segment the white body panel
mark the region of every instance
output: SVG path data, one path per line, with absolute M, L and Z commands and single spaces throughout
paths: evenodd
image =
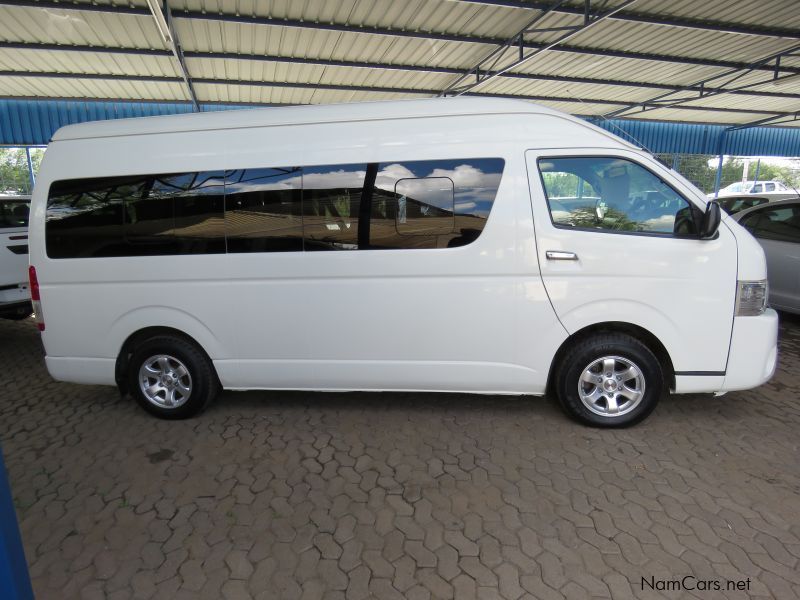
M 567 229 L 554 226 L 550 216 L 540 178 L 534 175 L 530 179 L 540 264 L 548 293 L 559 317 L 570 334 L 599 322 L 622 322 L 640 326 L 656 336 L 669 351 L 676 372 L 703 372 L 709 376 L 725 375 L 736 290 L 736 243 L 732 232 L 722 223 L 717 240 L 706 240 Z M 536 175 L 538 158 L 590 155 L 627 158 L 655 172 L 686 197 L 693 197 L 692 190 L 660 168 L 655 160 L 634 152 L 588 148 L 577 151 L 543 149 L 527 152 L 529 171 Z M 577 254 L 578 261 L 553 261 L 546 258 L 546 251 L 565 251 Z
M 5 226 L 9 224 L 4 222 L 0 228 L 0 312 L 11 307 L 30 302 L 30 294 L 28 288 L 28 231 L 27 226 Z M 29 196 L 0 196 L 0 201 L 21 208 L 19 200 L 29 200 Z
M 31 227 L 31 263 L 37 268 L 46 327 L 43 336 L 49 372 L 60 380 L 107 384 L 114 381 L 114 363 L 125 340 L 139 329 L 156 326 L 174 327 L 195 339 L 213 360 L 223 386 L 232 389 L 337 389 L 465 391 L 487 393 L 544 393 L 554 355 L 570 333 L 592 323 L 626 320 L 658 336 L 680 372 L 714 371 L 723 375 L 677 377 L 678 391 L 715 391 L 721 389 L 729 350 L 736 283 L 736 235 L 723 225 L 718 240 L 658 240 L 603 234 L 580 250 L 584 259 L 600 266 L 610 259 L 635 267 L 631 276 L 599 270 L 587 277 L 546 270 L 547 291 L 540 272 L 541 252 L 569 245 L 549 228 L 537 175 L 526 164 L 526 152 L 534 148 L 567 153 L 592 152 L 630 155 L 669 179 L 668 171 L 623 141 L 574 118 L 524 102 L 466 99 L 257 110 L 88 124 L 60 129 L 46 153 L 34 193 Z M 206 170 L 462 158 L 495 156 L 506 161 L 500 186 L 484 231 L 475 242 L 458 248 L 340 252 L 295 252 L 111 258 L 49 259 L 45 247 L 45 215 L 49 183 L 63 179 Z M 702 195 L 679 182 L 674 185 L 701 207 Z M 635 293 L 619 293 L 620 277 Z M 750 379 L 760 381 L 763 369 Z

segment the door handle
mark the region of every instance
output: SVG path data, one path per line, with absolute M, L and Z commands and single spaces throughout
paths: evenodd
M 575 261 L 579 259 L 576 253 L 567 251 L 553 251 L 549 250 L 545 252 L 547 260 L 568 260 Z

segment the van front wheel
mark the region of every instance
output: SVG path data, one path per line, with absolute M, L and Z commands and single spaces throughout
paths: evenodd
M 217 394 L 219 387 L 213 366 L 205 354 L 193 344 L 178 337 L 160 336 L 148 339 L 135 348 L 129 363 L 129 388 L 137 402 L 148 412 L 163 419 L 184 419 L 200 413 Z
M 659 360 L 647 346 L 637 339 L 626 334 L 600 333 L 580 340 L 567 352 L 556 371 L 555 385 L 558 397 L 565 410 L 574 418 L 589 425 L 605 427 L 625 427 L 639 422 L 652 412 L 665 391 L 665 380 Z

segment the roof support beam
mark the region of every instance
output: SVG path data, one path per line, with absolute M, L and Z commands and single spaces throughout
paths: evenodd
M 272 63 L 310 65 L 316 66 L 373 69 L 452 75 L 462 74 L 463 70 L 451 67 L 425 66 L 397 63 L 390 63 L 336 60 L 317 58 L 292 57 L 264 54 L 246 54 L 214 52 L 183 51 L 185 59 L 203 59 L 236 60 Z M 505 72 L 498 77 L 534 81 L 575 83 L 580 84 L 689 92 L 709 95 L 723 91 L 728 94 L 761 97 L 793 99 L 798 98 L 796 93 L 747 89 L 727 89 L 696 85 L 678 86 L 649 82 L 527 73 Z M 162 57 L 171 57 L 172 53 L 166 50 L 138 48 L 109 48 L 105 47 L 32 43 L 22 42 L 0 42 L 0 50 L 7 49 L 110 54 Z M 73 73 L 64 73 L 64 77 L 87 77 L 93 74 Z
M 671 108 L 701 99 L 718 96 L 735 91 L 740 91 L 770 83 L 779 83 L 787 79 L 796 78 L 797 74 L 790 74 L 784 77 L 780 76 L 781 69 L 780 62 L 781 57 L 796 56 L 800 49 L 800 43 L 792 47 L 766 57 L 741 69 L 731 69 L 719 74 L 705 78 L 692 84 L 692 88 L 699 88 L 699 93 L 692 92 L 688 94 L 682 89 L 675 88 L 642 102 L 630 103 L 627 107 L 621 108 L 604 115 L 606 118 L 617 117 L 623 117 L 631 111 L 637 109 L 641 112 L 663 108 Z M 743 77 L 759 69 L 765 67 L 772 71 L 772 75 L 765 80 L 743 84 L 733 87 L 726 87 L 734 84 Z M 717 87 L 709 89 L 705 87 L 713 82 L 717 82 Z
M 236 60 L 272 63 L 310 65 L 317 66 L 374 69 L 452 75 L 462 74 L 464 70 L 451 67 L 414 65 L 410 64 L 336 60 L 319 58 L 297 57 L 262 54 L 247 54 L 216 52 L 183 51 L 185 59 L 203 59 Z M 676 86 L 667 84 L 628 80 L 620 80 L 528 73 L 506 72 L 498 76 L 504 78 L 551 82 L 562 82 L 593 85 L 614 86 L 671 91 L 676 90 L 699 93 L 703 91 L 707 93 L 715 92 L 718 88 L 706 86 Z M 0 51 L 8 49 L 129 55 L 163 57 L 171 57 L 172 53 L 167 50 L 144 48 L 125 48 L 76 45 L 64 45 L 44 43 L 10 42 L 0 41 Z M 743 90 L 727 90 L 728 94 L 791 99 L 797 98 L 797 94 L 785 92 L 745 89 Z
M 0 77 L 14 77 L 33 78 L 56 79 L 95 80 L 141 82 L 170 83 L 184 83 L 183 77 L 178 76 L 164 76 L 142 75 L 99 73 L 75 73 L 53 72 L 23 71 L 1 70 Z
M 775 126 L 800 120 L 800 111 L 790 113 L 782 113 L 771 117 L 767 117 L 746 123 L 733 125 L 728 128 L 728 131 L 732 131 L 759 126 Z
M 448 42 L 460 42 L 490 45 L 498 45 L 504 43 L 503 39 L 414 30 L 398 30 L 378 27 L 350 25 L 335 23 L 317 23 L 306 21 L 258 16 L 248 16 L 228 14 L 208 13 L 197 11 L 182 11 L 174 13 L 172 18 L 227 23 L 238 23 L 256 25 L 332 31 L 347 33 L 368 34 L 434 40 Z M 732 61 L 604 49 L 565 45 L 561 44 L 551 51 L 585 55 L 652 61 L 699 66 L 726 68 L 742 67 L 746 64 Z M 0 6 L 17 6 L 63 10 L 79 10 L 139 16 L 147 16 L 151 13 L 146 9 L 135 7 L 104 4 L 68 3 L 49 0 L 0 0 Z M 524 49 L 541 49 L 545 44 L 525 42 Z M 800 73 L 800 67 L 781 67 L 784 72 Z M 768 66 L 760 70 L 771 70 Z
M 194 84 L 246 86 L 273 88 L 307 89 L 312 90 L 318 89 L 340 91 L 387 93 L 428 96 L 435 96 L 439 91 L 435 89 L 411 88 L 403 88 L 380 86 L 366 86 L 304 82 L 292 82 L 220 79 L 212 78 L 193 78 Z M 95 74 L 67 74 L 59 72 L 0 71 L 0 77 L 28 77 L 32 78 L 85 79 L 115 81 L 145 81 L 157 83 L 181 83 L 183 78 L 139 75 Z M 465 95 L 567 103 L 614 105 L 627 105 L 625 101 L 594 98 L 564 97 L 540 95 L 521 95 L 471 92 Z M 777 111 L 749 109 L 677 106 L 678 109 L 694 110 L 706 112 L 719 112 L 735 114 L 762 114 L 766 116 L 778 118 L 785 114 Z M 158 101 L 173 102 L 173 100 L 164 99 Z
M 537 24 L 566 2 L 566 0 L 559 0 L 555 5 L 541 12 L 531 20 L 514 36 L 505 41 L 475 66 L 455 80 L 441 92 L 439 96 L 454 95 L 461 95 L 504 73 L 508 72 L 548 50 L 552 49 L 576 35 L 585 31 L 605 19 L 636 2 L 638 0 L 625 0 L 613 9 L 602 11 L 607 0 L 602 1 L 601 12 L 593 12 L 590 0 L 584 0 L 584 11 L 582 23 L 571 26 L 560 27 L 556 29 L 538 27 Z M 525 54 L 525 35 L 555 31 L 556 30 L 565 30 L 561 36 L 543 46 Z M 515 47 L 519 48 L 519 57 L 501 67 L 497 66 L 507 57 L 507 51 Z M 460 85 L 474 73 L 475 79 L 471 84 Z
M 172 14 L 167 0 L 163 0 L 163 4 L 156 0 L 147 0 L 148 5 L 160 34 L 162 38 L 173 54 L 178 66 L 178 70 L 181 75 L 187 89 L 188 94 L 195 111 L 200 110 L 196 94 L 189 74 L 185 63 L 183 51 L 179 40 L 176 34 L 173 23 Z
M 5 49 L 62 52 L 81 52 L 107 54 L 112 54 L 159 57 L 170 57 L 174 56 L 170 50 L 166 50 L 150 48 L 120 47 L 114 47 L 83 45 L 72 45 L 48 43 L 4 41 L 0 41 L 0 50 Z M 185 57 L 190 53 L 184 52 Z
M 800 30 L 780 28 L 764 28 L 728 22 L 699 20 L 636 12 L 624 12 L 610 16 L 611 20 L 694 29 L 700 30 L 768 37 L 781 38 L 800 39 Z M 533 0 L 455 0 L 462 2 L 473 4 L 532 10 L 547 10 L 553 3 Z M 580 7 L 573 5 L 567 5 L 552 9 L 556 12 L 564 14 L 582 15 L 583 11 Z

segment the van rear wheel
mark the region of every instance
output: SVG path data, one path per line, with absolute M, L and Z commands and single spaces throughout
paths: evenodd
M 136 400 L 147 412 L 164 419 L 184 419 L 200 413 L 214 398 L 220 389 L 213 366 L 207 356 L 196 346 L 187 340 L 171 336 L 158 336 L 146 340 L 134 349 L 129 362 L 129 389 Z
M 599 333 L 578 340 L 568 351 L 557 368 L 555 379 L 556 392 L 562 405 L 568 414 L 586 424 L 603 427 L 625 427 L 639 422 L 651 413 L 665 392 L 665 381 L 660 362 L 650 349 L 639 340 L 627 334 Z

